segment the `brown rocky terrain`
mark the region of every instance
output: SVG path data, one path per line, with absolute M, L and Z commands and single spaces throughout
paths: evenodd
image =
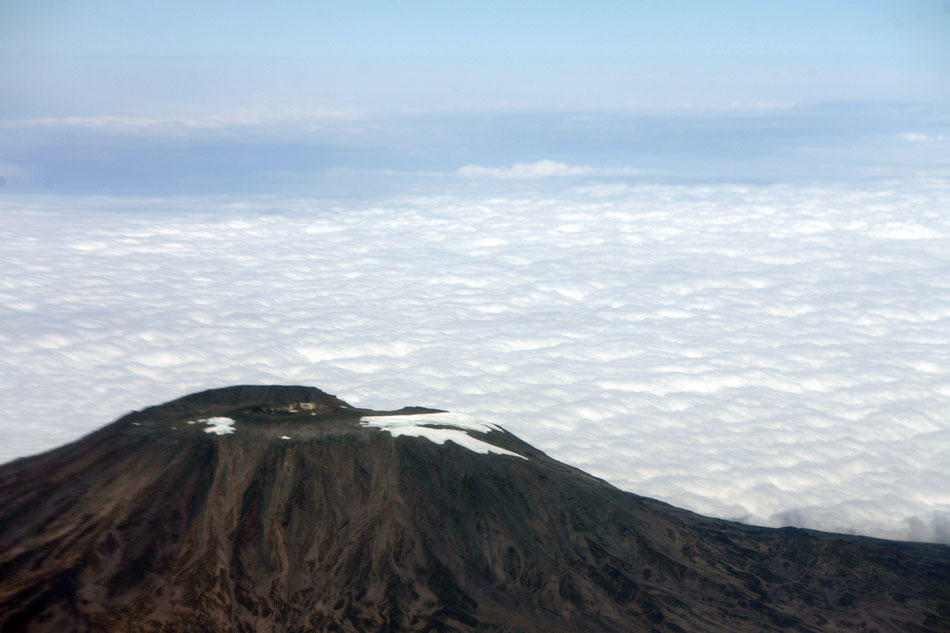
M 451 632 L 739 632 L 793 631 L 950 632 L 950 546 L 896 542 L 794 529 L 767 529 L 707 518 L 620 490 L 553 459 L 501 429 L 463 430 L 467 437 L 512 453 L 478 452 L 451 440 L 440 444 L 429 439 L 451 426 L 431 423 L 419 438 L 360 423 L 363 416 L 435 413 L 431 408 L 380 412 L 357 409 L 314 388 L 242 386 L 208 391 L 133 413 L 68 446 L 0 466 L 0 631 L 7 632 Z

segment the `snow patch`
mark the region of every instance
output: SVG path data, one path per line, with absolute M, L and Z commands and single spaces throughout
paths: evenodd
M 206 433 L 212 433 L 218 435 L 232 434 L 235 430 L 234 426 L 234 420 L 226 417 L 212 417 L 188 422 L 189 425 L 196 424 L 204 424 L 209 425 L 204 429 Z
M 445 412 L 443 413 L 403 415 L 393 416 L 364 416 L 360 421 L 362 425 L 386 431 L 395 437 L 403 436 L 422 437 L 440 445 L 449 441 L 480 454 L 492 453 L 512 456 L 527 459 L 521 455 L 493 445 L 468 435 L 468 431 L 483 433 L 502 430 L 496 425 L 483 422 L 463 414 Z

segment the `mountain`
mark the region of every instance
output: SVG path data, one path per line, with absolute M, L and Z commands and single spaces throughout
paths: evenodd
M 435 409 L 413 408 L 384 412 L 356 408 L 313 387 L 241 386 L 207 391 L 132 413 L 74 443 L 0 466 L 0 632 L 449 632 L 574 633 L 798 631 L 950 632 L 950 546 L 887 541 L 790 528 L 768 529 L 707 518 L 617 489 L 605 482 L 552 459 L 501 428 Z

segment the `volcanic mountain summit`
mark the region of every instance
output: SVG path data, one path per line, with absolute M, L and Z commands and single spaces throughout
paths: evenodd
M 925 632 L 950 631 L 950 547 L 902 543 L 788 528 L 769 529 L 710 519 L 626 492 L 553 459 L 498 427 L 455 414 L 419 407 L 384 412 L 355 408 L 335 397 L 310 387 L 242 386 L 207 391 L 132 413 L 71 445 L 0 466 L 0 632 L 419 632 L 656 632 L 827 631 Z

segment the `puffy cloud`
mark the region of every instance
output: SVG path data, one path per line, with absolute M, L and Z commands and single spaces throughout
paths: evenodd
M 534 163 L 517 163 L 509 167 L 488 167 L 476 165 L 466 165 L 457 170 L 458 175 L 473 178 L 528 179 L 555 177 L 580 176 L 592 174 L 596 171 L 593 167 L 573 166 L 549 160 L 542 160 Z
M 484 178 L 514 180 L 523 180 L 564 177 L 619 175 L 634 175 L 644 172 L 630 168 L 609 169 L 597 168 L 586 166 L 573 166 L 550 160 L 542 160 L 532 163 L 517 163 L 509 167 L 489 167 L 477 165 L 466 165 L 457 170 L 457 175 L 469 178 Z
M 942 142 L 950 140 L 950 138 L 943 135 L 931 135 L 914 132 L 909 132 L 902 135 L 905 140 L 912 143 Z
M 127 411 L 212 386 L 251 382 L 313 384 L 367 408 L 431 405 L 502 425 L 550 454 L 630 490 L 713 515 L 769 525 L 791 524 L 890 537 L 948 541 L 950 460 L 950 274 L 950 190 L 945 181 L 914 180 L 873 186 L 626 186 L 616 183 L 525 193 L 452 191 L 368 201 L 288 199 L 6 198 L 0 205 L 0 399 L 0 459 L 26 455 L 76 438 Z

